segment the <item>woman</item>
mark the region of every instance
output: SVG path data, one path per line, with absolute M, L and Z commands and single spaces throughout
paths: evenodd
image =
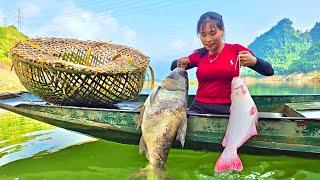
M 239 75 L 239 66 L 237 62 L 239 58 L 240 65 L 248 67 L 263 75 L 270 76 L 274 74 L 274 71 L 270 63 L 255 56 L 253 54 L 250 50 L 238 44 L 232 44 L 224 43 L 223 39 L 224 35 L 224 25 L 222 16 L 214 12 L 207 12 L 200 17 L 197 26 L 197 33 L 204 47 L 195 51 L 187 57 L 183 57 L 172 62 L 171 70 L 178 66 L 179 67 L 186 66 L 186 70 L 197 66 L 197 71 L 196 73 L 198 81 L 198 87 L 196 95 L 192 104 L 188 110 L 201 113 L 229 114 L 229 112 L 231 101 L 231 84 L 232 78 Z

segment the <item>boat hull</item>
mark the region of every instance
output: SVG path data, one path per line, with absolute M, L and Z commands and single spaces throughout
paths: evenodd
M 135 120 L 139 117 L 140 110 L 134 108 L 120 109 L 109 109 L 63 106 L 49 105 L 30 103 L 31 101 L 21 100 L 24 101 L 13 105 L 7 102 L 9 98 L 2 97 L 0 101 L 0 108 L 2 108 L 16 113 L 34 119 L 59 127 L 89 135 L 95 137 L 101 138 L 116 142 L 132 144 L 138 144 L 141 133 L 140 129 L 136 128 Z M 320 118 L 292 117 L 286 117 L 281 113 L 276 111 L 274 112 L 260 112 L 258 131 L 259 135 L 247 142 L 242 149 L 254 149 L 290 152 L 315 153 L 320 155 Z M 185 148 L 204 150 L 221 149 L 221 142 L 224 135 L 229 117 L 227 115 L 199 114 L 188 114 L 188 124 Z M 281 101 L 291 102 L 287 98 Z M 278 105 L 278 110 L 283 105 Z M 260 105 L 261 110 L 264 107 Z

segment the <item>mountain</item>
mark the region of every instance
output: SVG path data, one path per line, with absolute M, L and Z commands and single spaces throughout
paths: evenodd
M 277 74 L 285 74 L 291 71 L 292 65 L 298 60 L 302 58 L 302 55 L 306 55 L 303 53 L 309 53 L 307 52 L 313 45 L 313 39 L 317 39 L 319 35 L 315 32 L 319 30 L 317 28 L 313 30 L 313 34 L 311 37 L 311 32 L 302 33 L 292 27 L 292 22 L 289 18 L 285 18 L 280 21 L 268 31 L 255 39 L 248 47 L 250 49 L 258 56 L 271 62 Z
M 14 44 L 20 40 L 27 39 L 28 39 L 28 37 L 22 33 L 18 31 L 16 27 L 14 26 L 3 26 L 1 27 L 0 28 L 0 61 L 1 61 L 7 64 L 11 64 L 11 60 L 9 56 L 9 52 L 11 48 Z
M 314 42 L 316 42 L 320 40 L 320 24 L 318 21 L 315 25 L 310 31 L 311 40 Z

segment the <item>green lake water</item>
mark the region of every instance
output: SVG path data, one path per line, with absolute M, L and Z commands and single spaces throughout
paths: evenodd
M 146 158 L 138 153 L 138 146 L 134 145 L 126 145 L 93 138 L 77 133 L 58 128 L 12 113 L 5 111 L 0 111 L 0 179 L 6 179 L 23 180 L 28 179 L 32 180 L 43 179 L 74 179 L 78 180 L 85 179 L 126 179 L 132 174 L 147 164 Z M 320 179 L 320 157 L 297 157 L 282 155 L 268 155 L 260 154 L 258 155 L 239 153 L 244 165 L 243 172 L 228 172 L 216 175 L 213 171 L 213 164 L 220 154 L 220 152 L 206 152 L 189 150 L 171 149 L 166 165 L 166 169 L 169 175 L 174 179 L 285 179 Z

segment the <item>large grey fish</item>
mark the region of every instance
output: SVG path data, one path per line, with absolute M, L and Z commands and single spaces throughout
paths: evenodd
M 155 173 L 160 172 L 164 168 L 170 148 L 175 137 L 181 142 L 182 147 L 184 146 L 187 124 L 187 108 L 188 86 L 188 76 L 186 70 L 183 68 L 177 68 L 172 71 L 170 75 L 163 80 L 150 94 L 144 104 L 144 109 L 141 113 L 141 128 L 142 134 L 139 146 L 139 152 L 144 153 L 149 161 L 149 165 L 145 168 L 153 169 Z

